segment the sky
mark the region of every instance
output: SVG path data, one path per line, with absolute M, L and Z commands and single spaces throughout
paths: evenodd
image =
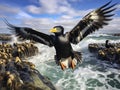
M 10 33 L 10 31 L 5 23 L 4 24 L 3 18 L 6 18 L 8 21 L 10 23 L 17 26 L 24 27 L 29 27 L 39 31 L 42 32 L 48 33 L 48 31 L 52 28 L 57 25 L 62 25 L 65 29 L 65 31 L 68 31 L 72 29 L 86 14 L 93 10 L 98 8 L 106 3 L 110 1 L 111 0 L 0 0 L 0 33 Z M 120 20 L 120 1 L 118 0 L 112 0 L 112 4 L 117 3 L 119 3 L 116 5 L 117 9 L 114 13 L 115 13 L 115 16 L 113 16 L 113 20 L 106 26 L 98 31 L 98 33 L 120 33 L 120 24 L 119 26 Z

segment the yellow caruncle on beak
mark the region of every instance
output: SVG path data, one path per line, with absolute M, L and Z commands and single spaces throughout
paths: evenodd
M 54 28 L 49 31 L 52 33 L 54 33 L 58 31 L 56 30 L 58 29 Z

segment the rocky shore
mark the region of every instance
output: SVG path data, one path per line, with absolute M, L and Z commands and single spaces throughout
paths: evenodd
M 102 60 L 106 60 L 112 62 L 110 63 L 115 63 L 120 64 L 120 43 L 111 43 L 111 46 L 113 47 L 107 48 L 106 48 L 104 43 L 92 43 L 88 45 L 88 48 L 91 53 L 94 53 L 97 57 L 98 58 Z
M 115 36 L 120 36 L 120 33 L 116 33 L 112 34 L 109 34 Z
M 38 49 L 33 43 L 29 43 L 23 42 L 25 43 L 15 43 L 12 45 L 8 43 L 4 43 L 0 44 L 0 90 L 56 90 L 56 88 L 54 86 L 47 77 L 42 76 L 38 70 L 36 68 L 35 70 L 35 65 L 31 62 L 25 59 L 29 58 L 28 57 L 36 55 L 38 53 Z
M 0 34 L 0 41 L 11 41 L 12 39 L 11 34 Z

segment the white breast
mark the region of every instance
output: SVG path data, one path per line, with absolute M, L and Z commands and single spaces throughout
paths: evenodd
M 69 41 L 67 40 L 69 39 L 65 36 L 61 36 L 59 37 L 60 41 L 65 42 Z

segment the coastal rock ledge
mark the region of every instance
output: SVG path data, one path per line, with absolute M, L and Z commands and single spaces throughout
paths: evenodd
M 56 89 L 48 77 L 43 76 L 35 67 L 35 65 L 31 62 L 27 60 L 28 58 L 29 57 L 34 55 L 37 54 L 38 50 L 38 49 L 33 43 L 29 43 L 23 42 L 25 43 L 15 43 L 12 45 L 8 43 L 1 43 L 0 46 L 0 90 L 56 90 Z

